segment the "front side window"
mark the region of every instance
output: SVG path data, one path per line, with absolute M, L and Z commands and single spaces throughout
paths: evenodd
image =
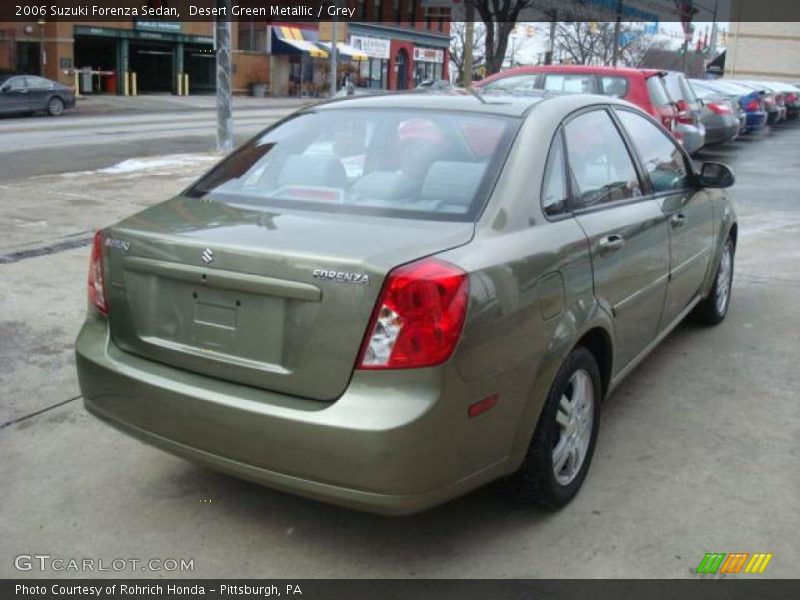
M 3 84 L 3 88 L 7 86 L 9 90 L 16 90 L 25 89 L 25 78 L 21 77 L 12 77 Z
M 663 192 L 684 189 L 689 185 L 690 177 L 683 154 L 674 142 L 662 131 L 646 118 L 627 110 L 618 110 L 617 113 L 625 129 L 628 133 L 641 158 L 642 163 L 651 182 L 654 192 Z
M 623 200 L 641 195 L 641 188 L 637 173 L 630 155 L 620 134 L 606 110 L 595 110 L 580 115 L 569 121 L 564 128 L 570 176 L 573 188 L 573 200 L 576 209 L 586 208 L 601 204 Z
M 277 207 L 422 219 L 470 221 L 479 213 L 489 187 L 496 177 L 510 146 L 518 121 L 507 117 L 386 109 L 337 109 L 301 113 L 268 130 L 232 154 L 186 192 L 188 196 L 250 206 Z
M 593 76 L 586 74 L 547 74 L 546 76 L 544 89 L 550 91 L 573 93 L 594 93 Z

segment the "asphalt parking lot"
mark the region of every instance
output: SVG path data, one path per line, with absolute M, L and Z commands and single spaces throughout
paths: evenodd
M 417 516 L 394 518 L 367 515 L 287 495 L 200 468 L 129 439 L 88 415 L 81 405 L 71 349 L 85 311 L 86 232 L 167 197 L 209 166 L 210 156 L 134 168 L 18 178 L 6 171 L 0 179 L 0 258 L 0 325 L 0 482 L 0 577 L 120 575 L 114 572 L 17 571 L 15 556 L 41 554 L 70 559 L 193 559 L 191 572 L 123 570 L 130 577 L 522 577 L 691 577 L 706 552 L 771 552 L 774 556 L 763 577 L 800 577 L 800 374 L 800 312 L 797 301 L 800 282 L 800 122 L 771 128 L 698 156 L 730 163 L 738 175 L 731 192 L 739 212 L 740 228 L 733 298 L 727 321 L 712 330 L 683 324 L 622 384 L 604 406 L 596 455 L 585 486 L 574 502 L 557 514 L 547 514 L 501 499 L 487 488 Z

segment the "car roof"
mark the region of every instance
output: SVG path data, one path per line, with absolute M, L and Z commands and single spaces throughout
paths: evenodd
M 523 92 L 491 91 L 478 91 L 471 92 L 461 89 L 442 92 L 408 92 L 392 93 L 375 96 L 364 96 L 336 99 L 308 107 L 307 111 L 347 109 L 407 109 L 412 111 L 439 110 L 503 116 L 523 119 L 547 108 L 547 119 L 554 119 L 558 122 L 571 113 L 585 107 L 597 105 L 615 105 L 631 107 L 641 111 L 636 105 L 622 99 L 604 95 L 563 93 L 538 90 L 527 90 Z
M 647 77 L 658 74 L 664 73 L 664 71 L 656 69 L 640 69 L 629 67 L 618 67 L 595 65 L 540 65 L 536 66 L 524 66 L 502 71 L 492 76 L 493 77 L 523 74 L 544 73 L 580 73 L 614 75 L 637 76 L 643 75 Z
M 522 117 L 535 105 L 553 96 L 553 93 L 534 90 L 521 94 L 474 92 L 461 89 L 437 91 L 414 91 L 342 98 L 332 100 L 315 105 L 312 109 L 332 110 L 349 108 L 368 109 L 376 109 L 380 108 L 391 109 L 461 111 L 517 117 Z

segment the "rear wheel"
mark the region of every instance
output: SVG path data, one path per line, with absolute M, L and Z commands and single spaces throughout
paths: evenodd
M 531 502 L 544 509 L 557 509 L 571 501 L 581 487 L 589 468 L 598 432 L 600 401 L 602 397 L 601 375 L 596 360 L 590 351 L 583 347 L 578 347 L 571 352 L 559 370 L 552 385 L 523 464 L 517 472 L 503 481 L 504 491 L 512 497 Z
M 48 101 L 47 111 L 50 116 L 58 116 L 62 114 L 64 109 L 64 101 L 57 97 L 53 97 Z
M 713 285 L 707 297 L 699 303 L 694 312 L 697 319 L 702 323 L 708 325 L 716 325 L 723 321 L 727 314 L 730 302 L 734 264 L 734 247 L 733 240 L 729 237 L 726 241 L 721 254 Z

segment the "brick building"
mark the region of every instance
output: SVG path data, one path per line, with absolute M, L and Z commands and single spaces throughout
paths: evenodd
M 39 74 L 68 85 L 74 84 L 76 71 L 89 69 L 95 73 L 92 86 L 94 93 L 125 93 L 122 73 L 135 72 L 139 93 L 158 92 L 177 92 L 179 75 L 188 74 L 190 93 L 211 93 L 215 85 L 214 24 L 210 22 L 183 22 L 163 20 L 133 20 L 121 22 L 0 22 L 0 72 L 21 72 Z M 448 78 L 449 19 L 443 10 L 423 8 L 421 0 L 349 0 L 359 22 L 339 23 L 339 81 L 347 74 L 357 86 L 391 90 L 412 88 L 423 79 Z M 279 23 L 267 21 L 242 21 L 232 23 L 233 88 L 238 93 L 246 93 L 253 83 L 265 83 L 273 95 L 317 94 L 326 88 L 329 76 L 328 57 L 331 42 L 325 42 L 325 23 Z

